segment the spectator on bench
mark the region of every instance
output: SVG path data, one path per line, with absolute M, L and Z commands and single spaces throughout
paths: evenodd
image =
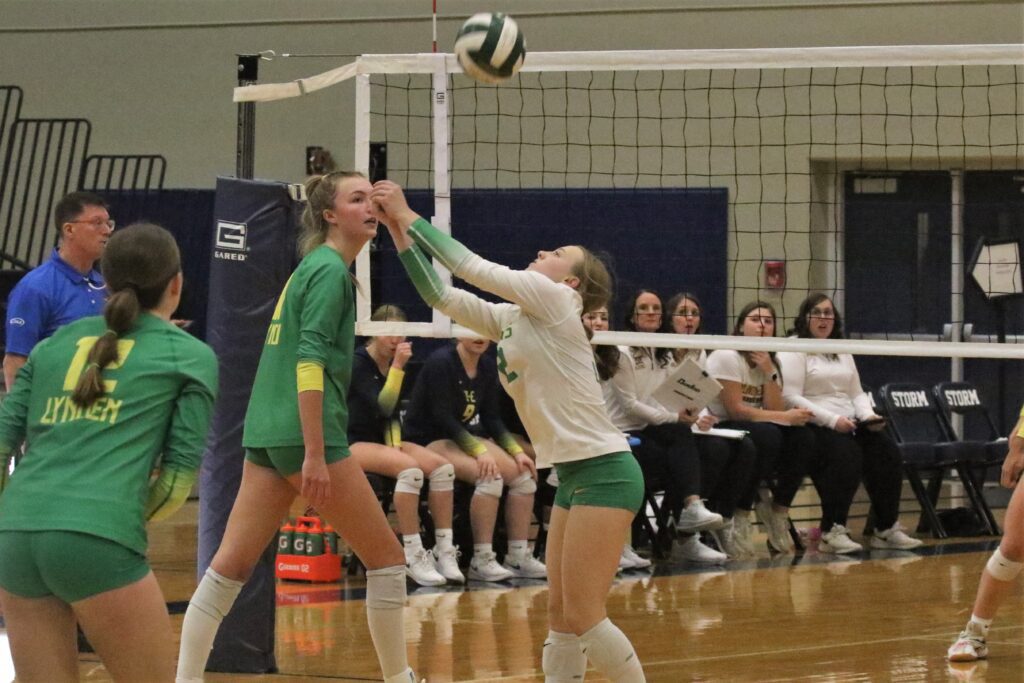
M 25 275 L 9 294 L 7 308 L 4 378 L 9 392 L 20 368 L 25 364 L 31 351 L 38 342 L 52 335 L 59 327 L 84 317 L 101 314 L 108 295 L 102 275 L 94 266 L 101 256 L 114 228 L 106 202 L 94 193 L 73 192 L 60 199 L 54 209 L 54 220 L 60 236 L 59 246 L 53 249 L 50 259 Z
M 751 485 L 741 500 L 739 509 L 754 510 L 768 534 L 769 550 L 776 552 L 792 552 L 794 547 L 789 531 L 788 510 L 807 472 L 814 445 L 812 434 L 802 427 L 814 416 L 810 410 L 803 408 L 786 409 L 782 394 L 783 378 L 774 353 L 727 350 L 714 350 L 707 358 L 707 372 L 724 386 L 722 390 L 709 406 L 709 411 L 721 421 L 722 427 L 747 431 L 756 448 L 756 463 Z M 776 314 L 773 305 L 762 301 L 752 301 L 742 308 L 733 327 L 733 335 L 753 337 L 775 337 Z M 753 549 L 749 516 L 738 511 L 735 517 L 735 542 L 749 552 Z
M 458 566 L 458 552 L 453 543 L 452 520 L 455 468 L 440 455 L 421 446 L 402 441 L 400 420 L 396 410 L 403 386 L 405 365 L 412 354 L 412 345 L 401 336 L 380 336 L 370 338 L 365 346 L 355 350 L 348 399 L 349 416 L 348 435 L 352 456 L 364 471 L 396 479 L 394 505 L 403 542 L 408 577 L 422 586 L 442 585 L 447 581 L 464 584 L 465 579 Z M 419 502 L 425 475 L 429 482 L 428 502 L 435 527 L 435 546 L 432 553 L 424 548 L 420 534 Z M 386 304 L 379 307 L 371 316 L 372 321 L 407 321 L 404 312 L 396 306 Z
M 807 429 L 814 435 L 815 446 L 809 472 L 822 500 L 821 541 L 820 549 L 826 552 L 847 553 L 861 550 L 861 545 L 851 540 L 846 526 L 849 509 L 862 478 L 872 504 L 878 529 L 872 537 L 871 547 L 886 549 L 908 549 L 920 546 L 921 541 L 907 535 L 898 522 L 902 488 L 902 468 L 899 450 L 886 431 L 884 420 L 875 414 L 869 398 L 862 388 L 854 359 L 850 354 L 801 353 L 787 352 L 778 354 L 785 381 L 783 392 L 787 407 L 809 409 L 813 415 Z M 814 339 L 843 339 L 842 319 L 834 304 L 826 295 L 818 293 L 808 296 L 801 304 L 791 336 Z

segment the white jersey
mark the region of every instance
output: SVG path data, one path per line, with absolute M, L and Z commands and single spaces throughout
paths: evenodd
M 498 367 L 501 382 L 513 400 L 541 466 L 573 461 L 630 450 L 626 439 L 612 423 L 607 414 L 593 359 L 593 352 L 581 321 L 582 303 L 578 293 L 566 285 L 554 282 L 543 274 L 531 271 L 515 271 L 470 254 L 452 269 L 454 274 L 469 283 L 514 303 L 496 304 L 487 302 L 468 292 L 446 286 L 437 307 L 459 323 L 498 343 Z
M 783 393 L 787 408 L 806 408 L 814 411 L 813 423 L 825 427 L 834 428 L 839 418 L 864 419 L 874 415 L 870 399 L 862 389 L 854 358 L 849 354 L 840 354 L 832 359 L 826 355 L 795 352 L 779 352 L 778 357 L 785 382 Z

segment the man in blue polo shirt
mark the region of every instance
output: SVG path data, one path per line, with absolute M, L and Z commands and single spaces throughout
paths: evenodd
M 32 349 L 38 342 L 52 335 L 57 328 L 83 317 L 101 314 L 107 295 L 101 273 L 93 266 L 101 256 L 114 227 L 105 201 L 94 193 L 74 192 L 63 197 L 54 208 L 54 220 L 61 236 L 58 247 L 54 249 L 50 259 L 25 275 L 12 291 L 8 299 L 6 329 L 6 346 L 3 364 L 6 387 L 10 388 Z

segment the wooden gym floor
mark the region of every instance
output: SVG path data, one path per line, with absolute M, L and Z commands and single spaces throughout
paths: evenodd
M 994 539 L 960 540 L 932 543 L 917 552 L 875 551 L 845 558 L 814 553 L 731 563 L 724 568 L 700 568 L 675 558 L 659 563 L 654 572 L 628 572 L 616 583 L 608 602 L 609 615 L 632 638 L 651 683 L 694 681 L 985 681 L 1024 681 L 1024 616 L 1018 587 L 992 628 L 990 661 L 952 668 L 945 662 L 944 651 L 967 618 L 979 575 L 995 543 Z M 412 666 L 430 682 L 540 682 L 540 648 L 545 634 L 546 584 L 527 580 L 514 587 L 472 586 L 470 590 L 411 589 L 406 618 Z M 274 683 L 381 680 L 365 623 L 361 578 L 338 585 L 280 584 L 276 622 L 278 674 L 258 676 L 208 674 L 207 681 L 266 681 Z M 195 512 L 192 508 L 168 523 L 151 528 L 151 559 L 169 603 L 180 611 L 195 586 Z M 86 681 L 110 681 L 95 655 L 81 655 L 81 676 Z M 0 681 L 14 678 L 6 638 L 0 630 Z M 181 627 L 181 613 L 171 616 L 177 630 Z M 605 681 L 591 671 L 586 681 Z

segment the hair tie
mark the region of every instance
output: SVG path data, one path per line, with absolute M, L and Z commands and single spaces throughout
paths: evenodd
M 102 367 L 96 362 L 91 362 L 87 364 L 86 368 L 87 370 L 94 367 L 98 370 L 96 371 L 102 371 Z

